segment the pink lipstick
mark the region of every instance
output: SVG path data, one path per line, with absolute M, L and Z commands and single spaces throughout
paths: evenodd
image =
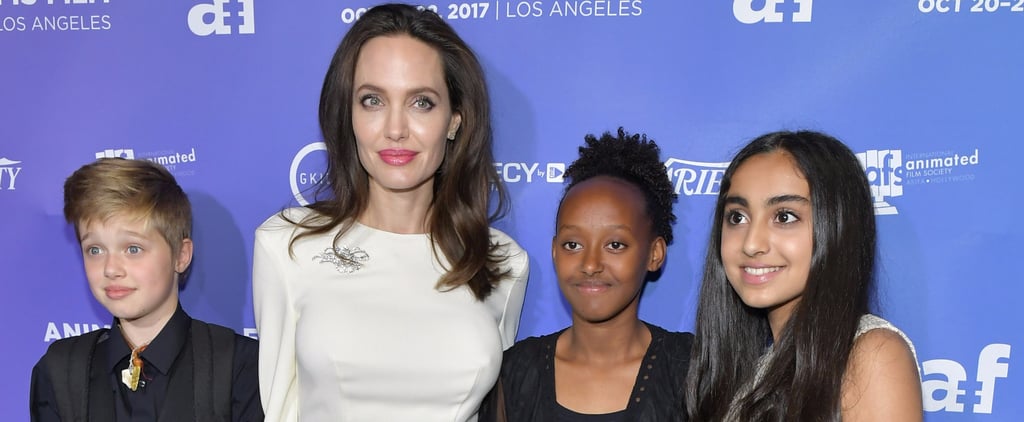
M 380 151 L 378 153 L 382 161 L 393 166 L 404 166 L 413 160 L 418 153 L 414 151 L 401 149 L 387 149 Z

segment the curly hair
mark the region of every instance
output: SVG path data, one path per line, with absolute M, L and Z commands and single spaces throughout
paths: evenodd
M 660 158 L 660 149 L 654 141 L 647 138 L 645 134 L 630 134 L 620 126 L 616 136 L 607 131 L 598 138 L 591 134 L 585 136 L 585 146 L 579 147 L 579 157 L 565 171 L 564 177 L 571 180 L 564 192 L 571 190 L 576 184 L 597 176 L 609 176 L 624 180 L 636 186 L 643 194 L 646 200 L 646 211 L 652 222 L 652 228 L 655 234 L 663 238 L 667 244 L 671 244 L 673 237 L 672 225 L 676 220 L 673 210 L 673 205 L 677 197 L 663 162 Z

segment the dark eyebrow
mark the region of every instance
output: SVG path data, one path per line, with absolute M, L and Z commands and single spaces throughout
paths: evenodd
M 563 231 L 568 230 L 582 230 L 582 226 L 568 224 L 564 224 L 556 227 L 556 236 Z M 612 225 L 603 226 L 615 230 L 624 230 L 632 232 L 632 230 L 630 226 L 626 224 L 616 224 Z
M 748 201 L 744 198 L 739 196 L 730 195 L 725 198 L 725 205 L 734 204 L 744 207 L 749 207 Z
M 787 202 L 794 202 L 805 203 L 809 204 L 810 200 L 802 196 L 793 194 L 786 194 L 772 197 L 767 201 L 766 205 L 771 206 Z
M 429 93 L 435 96 L 442 96 L 437 91 L 430 87 L 424 86 L 422 87 L 414 88 L 407 91 L 406 95 L 412 94 L 416 94 Z M 385 92 L 385 90 L 375 85 L 371 84 L 363 84 L 356 88 L 353 92 L 358 92 L 361 90 L 368 90 L 376 92 Z
M 378 92 L 382 91 L 380 88 L 374 85 L 370 84 L 364 84 L 357 87 L 353 90 L 353 92 L 357 92 L 363 90 L 377 91 Z
M 810 203 L 810 200 L 802 196 L 793 194 L 788 194 L 771 197 L 766 202 L 766 206 L 773 206 L 782 203 L 791 202 Z M 735 204 L 744 207 L 748 207 L 749 204 L 745 197 L 738 196 L 727 196 L 725 200 L 725 204 Z

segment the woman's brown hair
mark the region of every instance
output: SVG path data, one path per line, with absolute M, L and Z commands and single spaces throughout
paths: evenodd
M 504 259 L 498 249 L 504 246 L 490 242 L 490 223 L 504 215 L 509 206 L 506 191 L 493 166 L 492 137 L 489 97 L 481 65 L 468 45 L 434 12 L 407 5 L 387 4 L 371 8 L 352 27 L 342 40 L 330 63 L 321 92 L 319 119 L 328 159 L 326 177 L 316 193 L 329 197 L 307 206 L 316 212 L 295 223 L 303 231 L 294 237 L 290 246 L 303 237 L 326 233 L 341 227 L 334 239 L 335 244 L 366 209 L 369 195 L 368 176 L 358 159 L 352 120 L 353 79 L 360 50 L 370 39 L 382 36 L 408 35 L 433 47 L 441 57 L 452 110 L 461 114 L 462 122 L 454 140 L 447 143 L 446 157 L 434 179 L 434 195 L 427 223 L 435 254 L 441 254 L 449 263 L 448 271 L 438 282 L 438 289 L 448 290 L 467 285 L 479 300 L 486 298 L 504 274 L 497 265 Z M 491 193 L 496 194 L 495 207 L 491 213 Z

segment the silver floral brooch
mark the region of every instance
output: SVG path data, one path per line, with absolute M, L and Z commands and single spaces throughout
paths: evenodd
M 365 251 L 358 247 L 351 248 L 345 247 L 328 247 L 321 253 L 313 256 L 313 261 L 317 261 L 322 264 L 325 263 L 330 263 L 334 264 L 336 270 L 341 273 L 350 274 L 364 267 L 363 263 L 368 261 L 370 257 Z

